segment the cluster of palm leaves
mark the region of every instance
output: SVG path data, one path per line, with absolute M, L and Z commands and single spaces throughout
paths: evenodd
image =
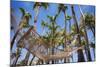
M 49 64 L 62 63 L 58 61 L 62 61 L 63 63 L 70 62 L 71 62 L 70 60 L 71 58 L 73 63 L 73 56 L 72 58 L 73 52 L 74 51 L 76 51 L 78 55 L 77 56 L 78 60 L 76 61 L 79 62 L 92 61 L 91 53 L 90 51 L 90 47 L 92 47 L 94 51 L 94 56 L 95 54 L 95 43 L 93 42 L 90 42 L 88 38 L 88 32 L 86 31 L 90 30 L 93 34 L 93 36 L 95 42 L 95 16 L 91 14 L 85 13 L 84 14 L 82 10 L 80 5 L 79 7 L 81 16 L 79 21 L 76 16 L 76 14 L 74 9 L 74 5 L 70 5 L 72 15 L 70 17 L 66 11 L 68 10 L 68 6 L 63 4 L 58 4 L 58 12 L 53 16 L 47 15 L 47 19 L 48 18 L 50 22 L 48 22 L 43 19 L 41 22 L 42 30 L 43 30 L 43 34 L 39 34 L 37 31 L 37 26 L 36 26 L 40 9 L 40 8 L 44 8 L 46 11 L 50 5 L 48 4 L 50 3 L 43 3 L 37 2 L 33 4 L 33 9 L 35 12 L 34 21 L 34 25 L 30 25 L 29 22 L 30 19 L 32 19 L 32 15 L 23 8 L 19 8 L 20 12 L 21 10 L 22 15 L 21 19 L 16 31 L 14 33 L 14 35 L 11 41 L 11 65 L 30 65 L 45 64 Z M 63 15 L 64 13 L 64 23 L 62 22 L 64 24 L 64 28 L 57 24 L 57 21 L 56 21 L 62 11 Z M 17 19 L 13 16 L 13 12 L 11 8 L 11 19 L 12 17 L 11 26 L 11 31 L 15 30 L 16 29 L 14 29 L 16 25 L 12 25 L 17 22 L 16 21 L 15 19 Z M 27 51 L 27 52 L 24 59 L 22 60 L 20 60 L 20 56 L 21 57 L 23 57 L 22 52 L 23 49 L 26 49 Z M 86 61 L 84 56 L 83 49 L 85 52 L 87 60 Z M 74 24 L 72 24 L 71 20 L 73 20 Z M 30 55 L 32 55 L 31 61 L 30 59 Z M 14 52 L 13 49 L 17 49 Z M 14 45 L 18 46 L 15 48 Z M 19 60 L 21 61 L 19 63 L 18 60 Z M 67 27 L 69 30 L 68 32 Z M 80 24 L 77 23 L 80 22 Z M 69 29 L 68 27 L 66 26 L 69 26 Z M 79 48 L 82 47 L 81 49 Z M 78 49 L 73 49 L 76 48 Z M 35 59 L 37 58 L 38 60 Z M 69 25 L 67 25 L 68 23 Z M 57 54 L 58 53 L 60 54 Z M 42 54 L 44 55 L 41 55 Z M 39 55 L 41 56 L 38 56 Z

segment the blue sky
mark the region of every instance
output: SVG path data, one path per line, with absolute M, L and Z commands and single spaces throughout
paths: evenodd
M 32 17 L 32 20 L 31 18 L 29 23 L 32 25 L 34 24 L 34 19 L 35 13 L 33 9 L 33 6 L 34 2 L 30 2 L 16 1 L 13 0 L 11 3 L 11 6 L 14 10 L 14 14 L 16 18 L 18 25 L 21 19 L 21 15 L 22 15 L 19 9 L 20 7 L 24 8 L 27 12 L 31 13 Z M 50 22 L 46 16 L 47 15 L 54 16 L 56 14 L 57 10 L 58 4 L 50 3 L 50 5 L 47 10 L 45 10 L 42 8 L 40 8 L 39 13 L 37 24 L 37 31 L 40 35 L 42 33 L 41 22 L 41 20 L 46 20 L 44 21 Z M 81 7 L 84 13 L 87 12 L 93 14 L 95 13 L 95 7 L 93 6 L 86 5 L 82 5 Z M 61 13 L 60 14 L 56 21 L 58 25 L 60 25 L 63 29 L 64 25 L 64 15 L 65 14 Z M 80 14 L 78 5 L 75 5 L 74 7 L 76 15 L 78 19 L 77 20 L 81 19 L 80 18 Z M 71 16 L 72 14 L 71 15 L 71 10 L 70 5 L 66 5 L 68 6 L 68 10 L 66 10 L 67 14 Z M 87 31 L 90 32 L 88 34 L 89 40 L 93 39 L 93 35 L 92 35 L 91 31 Z M 13 35 L 13 34 L 12 32 L 11 35 L 11 39 Z M 72 25 L 73 24 L 73 20 L 71 20 Z
M 33 6 L 34 3 L 32 2 L 25 2 L 19 1 L 21 2 L 17 1 L 12 1 L 11 4 L 12 9 L 13 8 L 15 13 L 14 13 L 17 20 L 17 23 L 19 23 L 21 19 L 21 15 L 22 15 L 19 9 L 21 6 L 23 8 L 28 12 L 32 14 L 32 20 L 31 18 L 29 23 L 32 25 L 34 24 L 34 19 L 35 13 L 32 6 Z M 57 7 L 58 4 L 51 3 L 49 7 L 49 9 L 45 10 L 41 8 L 40 7 L 39 14 L 37 24 L 37 32 L 40 33 L 42 32 L 41 24 L 41 20 L 45 20 L 45 21 L 49 22 L 49 21 L 46 16 L 47 15 L 54 16 L 56 14 L 57 10 L 58 5 Z M 87 6 L 89 5 L 86 6 L 82 5 L 81 7 L 84 13 L 86 12 L 94 14 L 95 12 L 95 7 L 93 6 Z M 64 15 L 62 12 L 59 17 L 57 19 L 57 24 L 61 26 L 62 27 L 64 27 Z M 78 5 L 76 5 L 74 6 L 76 14 L 76 16 L 78 17 L 78 21 L 80 18 L 80 14 L 79 10 Z M 67 14 L 71 16 L 71 10 L 70 5 L 66 5 L 68 6 L 68 10 L 66 10 Z M 73 25 L 73 18 L 71 21 Z M 91 34 L 92 36 L 91 32 L 87 35 L 89 35 Z M 90 35 L 89 37 L 89 39 L 91 39 Z

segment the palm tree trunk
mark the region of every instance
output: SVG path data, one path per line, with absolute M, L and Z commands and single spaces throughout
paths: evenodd
M 62 48 L 66 48 L 66 30 L 67 26 L 66 17 L 66 12 L 64 11 L 65 23 L 65 33 L 64 37 L 65 35 L 65 40 L 64 47 Z M 64 58 L 64 63 L 66 63 L 66 58 Z
M 79 43 L 78 45 L 80 48 L 81 44 L 81 39 L 80 38 L 78 25 L 77 22 L 78 24 L 76 17 L 74 9 L 74 7 L 75 6 L 71 5 L 72 16 L 75 23 L 76 28 L 78 36 L 78 43 Z M 76 52 L 78 52 L 78 62 L 84 62 L 85 61 L 82 49 L 80 49 Z
M 51 32 L 52 36 L 52 47 L 53 45 L 52 50 L 52 55 L 54 55 L 54 44 L 55 46 L 54 41 L 54 36 L 55 32 L 54 27 L 55 29 L 55 24 L 54 23 L 56 22 L 52 22 L 52 27 L 53 27 Z M 54 64 L 54 60 L 52 60 L 52 64 Z
M 18 34 L 21 29 L 18 29 L 13 38 L 11 42 L 11 49 L 10 47 L 11 51 L 14 44 L 16 38 Z
M 54 48 L 52 48 L 52 56 L 54 53 Z M 54 64 L 54 60 L 52 60 L 52 64 Z
M 88 38 L 87 34 L 85 21 L 85 17 L 80 6 L 79 4 L 79 6 L 80 12 L 82 16 L 83 20 L 83 24 L 84 30 L 85 36 L 84 34 L 86 42 L 86 47 L 85 48 L 86 50 L 87 60 L 90 61 L 92 60 L 90 53 L 90 52 L 89 48 L 90 50 L 89 45 Z
M 93 48 L 94 60 L 95 62 L 95 48 Z
M 40 57 L 36 64 L 37 65 L 38 65 L 42 62 L 43 64 L 43 60 L 41 60 Z
M 19 52 L 17 56 L 16 55 L 16 59 L 14 63 L 13 64 L 15 67 L 20 56 L 20 55 L 22 48 L 20 51 L 20 48 L 17 48 L 18 53 Z
M 15 62 L 13 64 L 15 67 L 20 56 L 19 54 L 16 58 Z
M 33 61 L 35 57 L 34 55 L 29 64 L 30 65 L 32 65 L 32 61 Z
M 30 54 L 28 51 L 27 53 L 24 60 L 24 64 L 27 65 L 28 65 L 28 62 Z
M 69 19 L 69 34 L 71 31 L 71 21 Z
M 94 36 L 95 39 L 95 29 L 94 29 L 90 26 L 92 32 Z
M 36 14 L 34 20 L 34 31 L 35 33 L 37 29 L 36 25 L 38 17 L 39 11 L 40 6 L 37 6 L 35 9 Z

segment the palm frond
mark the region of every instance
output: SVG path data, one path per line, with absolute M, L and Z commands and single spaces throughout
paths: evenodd
M 20 10 L 22 14 L 22 19 L 25 14 L 25 9 L 23 8 L 19 8 L 19 10 Z

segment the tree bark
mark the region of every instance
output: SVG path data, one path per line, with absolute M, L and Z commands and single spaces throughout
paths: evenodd
M 32 61 L 33 61 L 35 57 L 34 55 L 29 64 L 30 65 L 32 65 Z
M 52 55 L 54 55 L 54 48 L 52 48 Z M 54 64 L 54 60 L 52 60 L 52 64 Z
M 64 47 L 62 48 L 66 48 L 67 44 L 66 43 L 66 31 L 67 25 L 66 16 L 66 12 L 64 11 L 65 23 L 65 36 L 64 34 L 65 40 Z M 64 63 L 66 63 L 67 62 L 65 57 L 64 59 Z
M 78 26 L 77 22 L 78 24 L 76 17 L 74 9 L 74 6 L 72 5 L 71 4 L 72 16 L 75 23 L 76 28 L 78 36 L 78 44 L 79 42 L 78 46 L 81 46 L 81 39 L 79 34 L 79 30 Z M 82 49 L 81 49 L 77 51 L 78 53 L 78 62 L 84 62 L 85 61 Z
M 16 38 L 20 30 L 21 29 L 18 29 L 13 38 L 11 42 L 11 49 L 10 47 L 11 51 L 14 44 Z
M 30 54 L 28 51 L 27 53 L 24 60 L 24 64 L 27 65 L 28 65 L 28 62 Z
M 79 4 L 79 6 L 80 12 L 82 16 L 82 20 L 84 29 L 84 34 L 85 32 L 84 36 L 86 41 L 86 45 L 85 49 L 87 57 L 88 62 L 89 61 L 93 61 L 92 60 L 90 53 L 89 43 L 87 34 L 85 21 L 85 17 L 80 6 Z

